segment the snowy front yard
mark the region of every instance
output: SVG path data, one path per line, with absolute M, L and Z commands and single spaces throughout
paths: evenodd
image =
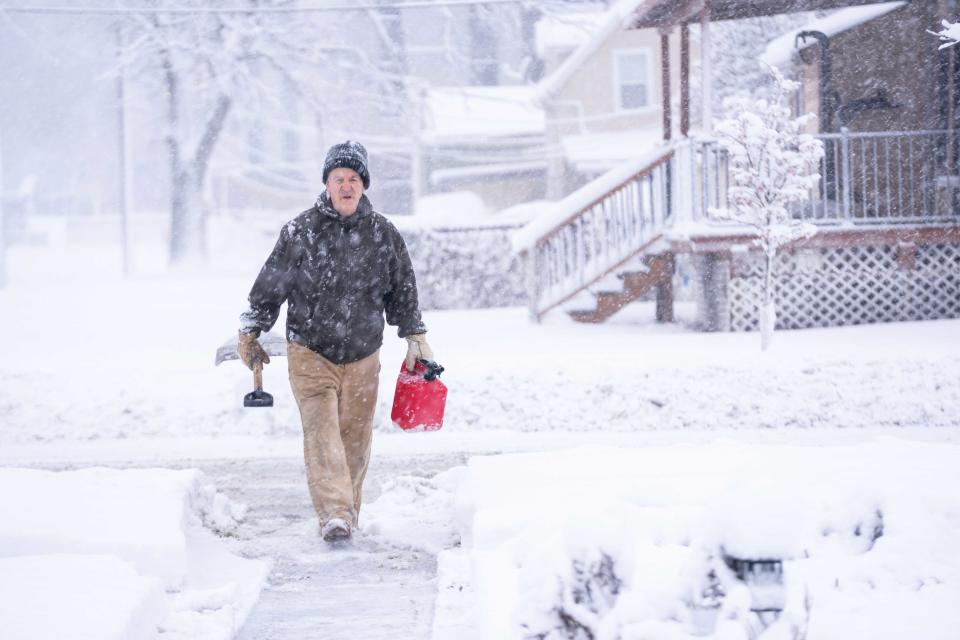
M 394 374 L 383 375 L 371 479 L 356 549 L 332 554 L 318 539 L 303 481 L 299 421 L 281 358 L 267 367 L 264 382 L 277 401 L 272 410 L 244 410 L 240 405 L 252 376 L 235 362 L 213 367 L 214 350 L 233 333 L 252 275 L 84 276 L 85 263 L 48 264 L 32 275 L 24 248 L 10 286 L 0 292 L 6 340 L 0 365 L 0 618 L 0 627 L 27 638 L 97 637 L 266 638 L 282 623 L 289 637 L 380 637 L 398 619 L 405 638 L 575 638 L 576 628 L 597 638 L 739 638 L 761 627 L 745 590 L 724 565 L 721 552 L 783 558 L 785 611 L 762 637 L 850 638 L 955 637 L 960 580 L 960 505 L 953 489 L 960 484 L 960 321 L 910 323 L 777 333 L 772 350 L 761 355 L 756 334 L 699 334 L 679 325 L 656 326 L 649 307 L 630 308 L 605 326 L 576 325 L 557 315 L 540 326 L 529 323 L 524 309 L 428 312 L 425 319 L 450 392 L 443 431 L 429 434 L 399 433 L 387 420 Z M 399 367 L 403 344 L 389 331 L 381 355 L 385 373 Z M 374 607 L 356 604 L 372 588 L 381 594 Z M 189 466 L 219 470 L 207 478 Z
M 442 552 L 434 639 L 497 638 L 748 638 L 769 624 L 763 638 L 954 638 L 960 614 L 952 604 L 960 600 L 960 495 L 960 446 L 886 438 L 870 443 L 839 446 L 792 446 L 747 444 L 732 441 L 637 448 L 588 447 L 555 452 L 473 458 L 465 470 L 455 470 L 455 521 L 464 546 Z M 724 563 L 723 555 L 744 559 L 783 559 L 785 580 L 781 593 L 767 583 L 754 596 Z M 751 607 L 769 606 L 771 598 L 784 606 L 778 619 L 767 613 L 763 624 Z

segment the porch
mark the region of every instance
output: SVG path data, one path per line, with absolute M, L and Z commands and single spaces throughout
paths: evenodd
M 760 279 L 760 258 L 749 229 L 712 220 L 710 210 L 727 205 L 728 177 L 725 154 L 714 140 L 683 139 L 609 173 L 558 203 L 553 213 L 519 233 L 514 244 L 526 257 L 528 298 L 533 319 L 561 306 L 577 321 L 602 322 L 636 299 L 656 297 L 658 320 L 673 319 L 674 281 L 678 263 L 692 274 L 700 327 L 709 330 L 747 330 L 756 327 Z M 805 204 L 794 211 L 794 217 L 817 225 L 818 234 L 780 250 L 775 286 L 780 329 L 886 321 L 960 317 L 960 181 L 956 167 L 957 131 L 925 131 L 854 133 L 844 130 L 836 134 L 820 134 L 827 150 L 819 171 L 823 177 Z

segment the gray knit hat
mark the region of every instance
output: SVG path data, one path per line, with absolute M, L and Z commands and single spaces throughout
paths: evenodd
M 336 168 L 341 167 L 353 169 L 360 175 L 365 189 L 369 188 L 370 178 L 367 166 L 367 151 L 361 143 L 354 141 L 348 140 L 342 143 L 334 144 L 329 150 L 325 160 L 322 179 L 325 185 L 331 171 Z

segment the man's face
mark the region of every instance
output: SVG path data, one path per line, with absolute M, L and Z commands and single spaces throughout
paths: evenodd
M 361 197 L 364 191 L 362 177 L 351 168 L 337 167 L 330 172 L 325 186 L 331 200 L 333 207 L 341 216 L 348 217 L 356 212 Z

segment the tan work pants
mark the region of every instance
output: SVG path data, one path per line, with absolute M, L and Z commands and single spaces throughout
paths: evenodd
M 356 362 L 338 366 L 308 348 L 288 341 L 288 364 L 291 387 L 300 410 L 304 437 L 304 453 L 309 491 L 321 525 L 332 518 L 342 518 L 356 527 L 361 503 L 362 486 L 369 462 L 373 420 L 377 396 L 380 363 L 378 352 Z

